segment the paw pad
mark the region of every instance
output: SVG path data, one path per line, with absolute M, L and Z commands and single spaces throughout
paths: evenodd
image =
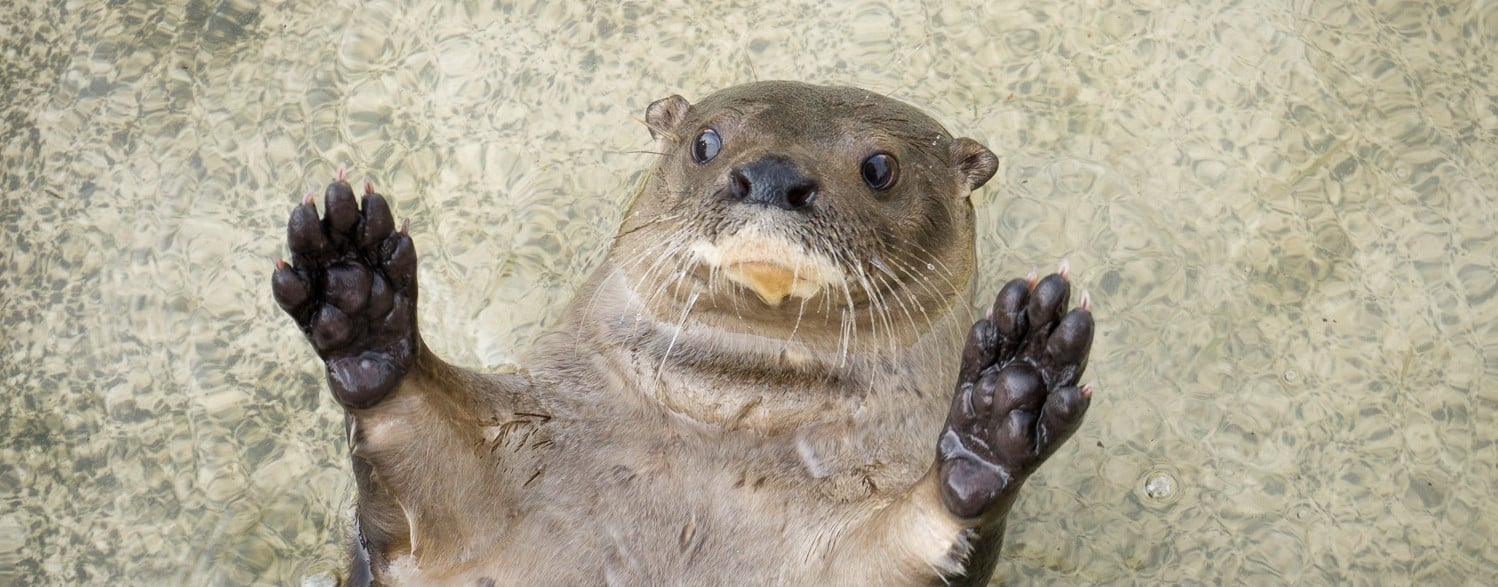
M 1075 386 L 1085 368 L 1094 328 L 1088 300 L 1084 297 L 1081 307 L 1066 310 L 1070 290 L 1064 265 L 1062 271 L 1035 282 L 1033 278 L 1011 280 L 1001 289 L 987 315 L 973 326 L 965 343 L 956 394 L 938 449 L 943 502 L 954 515 L 968 519 L 981 517 L 1008 496 L 1077 429 L 1090 402 L 1090 388 Z
M 387 202 L 366 182 L 361 207 L 340 168 L 337 178 L 326 190 L 323 217 L 319 217 L 311 194 L 291 213 L 286 234 L 293 263 L 278 261 L 272 277 L 272 290 L 279 305 L 294 319 L 326 364 L 329 383 L 336 399 L 348 408 L 370 407 L 392 392 L 413 363 L 419 343 L 415 321 L 416 285 L 416 254 L 406 229 L 397 231 Z

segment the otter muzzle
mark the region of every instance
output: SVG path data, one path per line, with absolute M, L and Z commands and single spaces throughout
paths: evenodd
M 692 249 L 699 261 L 719 271 L 731 281 L 753 292 L 769 307 L 778 307 L 788 298 L 809 298 L 825 287 L 843 285 L 846 279 L 844 272 L 830 260 L 783 238 L 767 235 L 756 229 L 750 228 L 721 239 L 716 243 L 702 241 L 693 245 Z

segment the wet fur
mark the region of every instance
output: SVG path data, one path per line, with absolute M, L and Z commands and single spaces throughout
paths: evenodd
M 949 513 L 939 496 L 932 451 L 946 416 L 968 326 L 974 261 L 970 191 L 991 178 L 997 159 L 974 141 L 954 138 L 919 110 L 863 90 L 771 82 L 735 87 L 692 106 L 676 96 L 653 104 L 646 118 L 661 155 L 631 206 L 609 257 L 584 285 L 557 328 L 543 338 L 515 373 L 481 375 L 452 367 L 431 354 L 413 331 L 418 356 L 395 390 L 371 407 L 348 407 L 349 438 L 359 490 L 356 554 L 349 583 L 555 584 L 933 584 L 986 581 L 996 558 L 1011 495 L 983 519 L 962 520 Z M 719 238 L 753 224 L 836 263 L 849 278 L 837 287 L 771 309 L 716 270 L 693 263 L 692 243 Z M 822 182 L 822 205 L 807 213 L 748 208 L 723 197 L 723 166 L 772 152 L 791 157 Z M 902 165 L 898 190 L 873 195 L 859 182 L 857 163 L 876 149 L 894 152 Z M 709 124 L 725 136 L 721 165 L 698 166 L 684 154 L 684 145 Z

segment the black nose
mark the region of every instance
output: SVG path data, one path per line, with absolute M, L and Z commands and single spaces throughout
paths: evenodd
M 817 195 L 817 184 L 800 173 L 786 160 L 776 157 L 767 157 L 730 171 L 729 194 L 734 199 L 775 206 L 788 210 L 804 209 L 812 204 Z

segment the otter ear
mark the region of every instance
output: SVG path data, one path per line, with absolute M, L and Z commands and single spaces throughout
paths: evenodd
M 665 135 L 676 139 L 675 131 L 686 115 L 690 107 L 690 103 L 679 95 L 673 95 L 654 102 L 647 107 L 645 121 L 653 138 L 658 139 Z
M 998 158 L 988 149 L 970 138 L 957 138 L 950 143 L 950 152 L 951 164 L 961 175 L 968 185 L 969 190 L 975 190 L 985 184 L 995 174 L 998 164 Z

